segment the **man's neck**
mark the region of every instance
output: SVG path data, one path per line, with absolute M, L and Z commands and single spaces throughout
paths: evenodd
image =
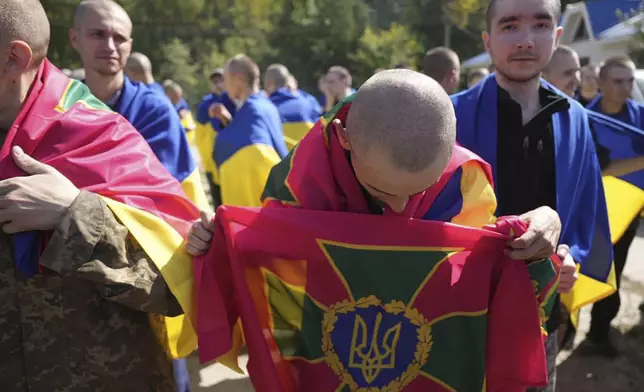
M 154 83 L 155 81 L 154 77 L 151 75 L 145 75 L 143 79 L 144 79 L 144 84 L 149 85 Z
M 521 105 L 523 122 L 525 124 L 535 116 L 541 108 L 539 96 L 540 80 L 538 77 L 526 82 L 517 82 L 511 81 L 502 76 L 501 74 L 497 73 L 497 81 L 500 87 L 507 91 L 512 99 Z
M 620 113 L 624 106 L 626 102 L 615 102 L 607 99 L 603 96 L 599 103 L 601 113 L 608 115 L 614 115 Z
M 124 82 L 124 76 L 123 72 L 120 72 L 115 75 L 103 75 L 96 72 L 87 72 L 85 82 L 91 90 L 92 94 L 106 104 L 118 91 L 122 89 Z
M 597 90 L 589 90 L 591 91 L 581 89 L 580 92 L 580 97 L 588 101 L 589 101 L 595 98 L 598 92 Z
M 15 121 L 18 115 L 34 81 L 37 71 L 36 69 L 35 71 L 23 74 L 21 80 L 19 80 L 17 84 L 10 86 L 11 94 L 2 100 L 0 110 L 0 129 L 3 132 L 7 132 L 11 127 Z
M 259 92 L 259 86 L 251 86 L 253 87 L 248 87 L 240 94 L 239 99 L 241 102 L 245 102 L 251 95 L 256 94 Z

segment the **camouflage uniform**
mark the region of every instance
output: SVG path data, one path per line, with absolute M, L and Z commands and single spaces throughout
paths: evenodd
M 41 273 L 27 280 L 16 273 L 11 238 L 0 231 L 0 390 L 7 392 L 25 392 L 174 391 L 171 362 L 152 333 L 147 312 L 168 315 L 178 315 L 182 311 L 157 269 L 121 223 L 97 195 L 82 190 L 61 224 L 54 232 L 40 260 Z

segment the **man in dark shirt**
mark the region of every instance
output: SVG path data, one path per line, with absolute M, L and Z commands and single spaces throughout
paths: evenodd
M 552 207 L 562 215 L 562 222 L 577 213 L 575 204 L 561 185 L 562 181 L 576 179 L 591 192 L 595 192 L 592 185 L 600 180 L 592 141 L 584 128 L 561 129 L 567 124 L 562 118 L 574 118 L 576 124 L 582 124 L 588 119 L 580 118 L 583 112 L 576 104 L 541 82 L 539 75 L 547 65 L 558 42 L 562 29 L 557 24 L 560 11 L 560 2 L 556 0 L 491 0 L 487 10 L 487 31 L 483 36 L 484 43 L 493 61 L 496 73 L 472 89 L 453 97 L 459 124 L 458 141 L 465 147 L 480 155 L 492 165 L 495 171 L 496 192 L 498 201 L 497 216 L 522 213 L 542 206 Z M 542 391 L 554 391 L 556 379 L 557 330 L 561 321 L 557 306 L 546 324 L 549 334 L 546 344 L 550 385 Z M 583 146 L 584 153 L 573 159 L 589 160 L 588 165 L 597 170 L 580 172 L 573 164 L 563 165 L 557 161 L 557 156 L 564 152 L 561 142 L 563 133 L 569 145 Z M 568 265 L 562 271 L 560 293 L 570 290 L 577 278 L 574 266 Z M 562 233 L 562 242 L 576 250 L 572 257 L 579 255 L 580 243 L 566 243 Z M 568 229 L 568 239 L 577 239 L 588 235 L 574 235 L 575 229 Z M 579 227 L 580 221 L 566 223 L 569 228 Z M 482 117 L 489 117 L 491 121 L 482 123 Z M 604 222 L 607 227 L 607 216 Z

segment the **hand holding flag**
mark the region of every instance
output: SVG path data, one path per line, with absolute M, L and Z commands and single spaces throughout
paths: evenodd
M 538 260 L 546 258 L 550 256 L 554 253 L 558 243 L 561 232 L 561 221 L 556 211 L 546 206 L 542 206 L 521 216 L 520 219 L 528 225 L 528 229 L 523 235 L 509 243 L 511 249 L 507 254 L 510 258 L 518 260 Z
M 186 252 L 194 256 L 198 256 L 203 254 L 209 250 L 215 227 L 214 226 L 214 218 L 215 214 L 205 211 L 201 211 L 200 220 L 194 223 L 189 232 L 188 235 L 185 247 Z
M 49 165 L 40 162 L 27 155 L 19 146 L 13 146 L 12 151 L 12 157 L 17 166 L 29 175 L 22 177 L 16 177 L 0 181 L 0 224 L 4 224 L 3 229 L 6 233 L 14 233 L 37 230 L 42 231 L 55 229 L 63 219 L 69 208 L 80 192 L 74 184 L 58 171 Z

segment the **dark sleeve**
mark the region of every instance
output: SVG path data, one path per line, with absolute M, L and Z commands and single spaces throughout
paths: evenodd
M 589 124 L 595 147 L 599 163 L 600 168 L 603 172 L 607 168 L 611 161 L 610 156 L 611 151 L 607 148 L 599 144 L 596 133 L 591 122 Z
M 181 314 L 182 310 L 154 263 L 143 250 L 125 226 L 118 221 L 112 212 L 98 195 L 82 190 L 61 223 L 54 232 L 40 260 L 41 265 L 64 276 L 74 276 L 94 283 L 102 296 L 107 299 L 144 312 L 173 316 Z

